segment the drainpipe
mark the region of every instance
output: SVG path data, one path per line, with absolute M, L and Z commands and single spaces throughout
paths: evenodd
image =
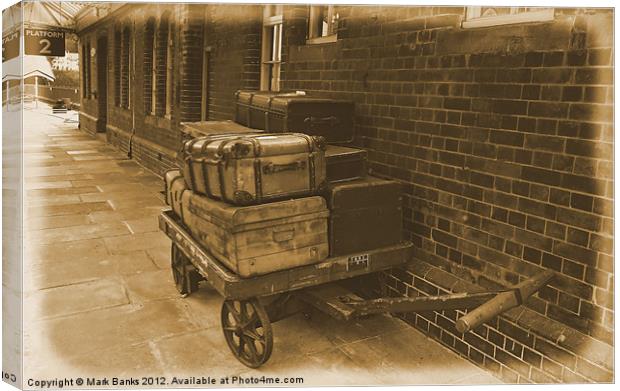
M 135 24 L 135 19 L 132 22 L 132 42 L 131 49 L 132 47 L 131 66 L 131 80 L 134 81 L 130 83 L 130 92 L 129 90 L 130 98 L 130 102 L 132 118 L 132 129 L 128 149 L 128 158 L 132 160 L 132 151 L 133 139 L 135 135 L 136 128 L 135 123 L 135 94 L 131 91 L 135 86 L 135 70 L 136 44 L 135 33 L 136 35 Z

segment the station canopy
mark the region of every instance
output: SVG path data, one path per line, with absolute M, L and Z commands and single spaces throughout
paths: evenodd
M 55 81 L 55 76 L 51 66 L 47 58 L 42 56 L 25 55 L 22 57 L 16 57 L 4 62 L 2 65 L 2 81 L 25 79 L 29 77 L 36 76 L 44 78 L 50 81 Z

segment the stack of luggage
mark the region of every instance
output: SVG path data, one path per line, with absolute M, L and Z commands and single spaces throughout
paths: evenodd
M 353 139 L 353 102 L 320 99 L 298 94 L 281 94 L 239 91 L 237 95 L 236 121 L 211 121 L 183 124 L 185 140 L 181 154 L 182 169 L 171 170 L 165 174 L 166 200 L 193 237 L 226 267 L 241 277 L 246 278 L 319 262 L 331 257 L 358 253 L 401 243 L 401 189 L 397 182 L 367 176 L 366 151 L 347 146 Z

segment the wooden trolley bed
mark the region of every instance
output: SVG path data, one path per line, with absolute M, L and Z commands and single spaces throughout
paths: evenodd
M 172 271 L 177 290 L 183 295 L 189 295 L 197 289 L 200 280 L 207 280 L 224 299 L 221 311 L 221 325 L 228 345 L 235 357 L 247 367 L 258 368 L 269 360 L 273 347 L 273 333 L 271 324 L 301 311 L 308 304 L 338 319 L 347 320 L 372 314 L 457 309 L 473 309 L 469 313 L 458 320 L 456 326 L 459 332 L 466 332 L 499 314 L 519 305 L 551 280 L 555 274 L 550 271 L 543 272 L 509 289 L 494 292 L 474 293 L 461 293 L 437 296 L 384 298 L 365 300 L 340 285 L 339 281 L 403 265 L 411 259 L 413 247 L 411 242 L 350 255 L 330 258 L 320 263 L 275 272 L 250 278 L 241 278 L 227 269 L 189 234 L 187 230 L 171 210 L 165 210 L 159 217 L 159 228 L 172 240 L 171 259 Z

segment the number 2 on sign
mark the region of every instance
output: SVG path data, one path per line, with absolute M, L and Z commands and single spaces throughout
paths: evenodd
M 50 49 L 51 45 L 51 41 L 47 39 L 41 39 L 40 41 L 39 39 L 39 44 L 43 46 L 40 51 L 41 54 L 50 54 L 52 53 Z

